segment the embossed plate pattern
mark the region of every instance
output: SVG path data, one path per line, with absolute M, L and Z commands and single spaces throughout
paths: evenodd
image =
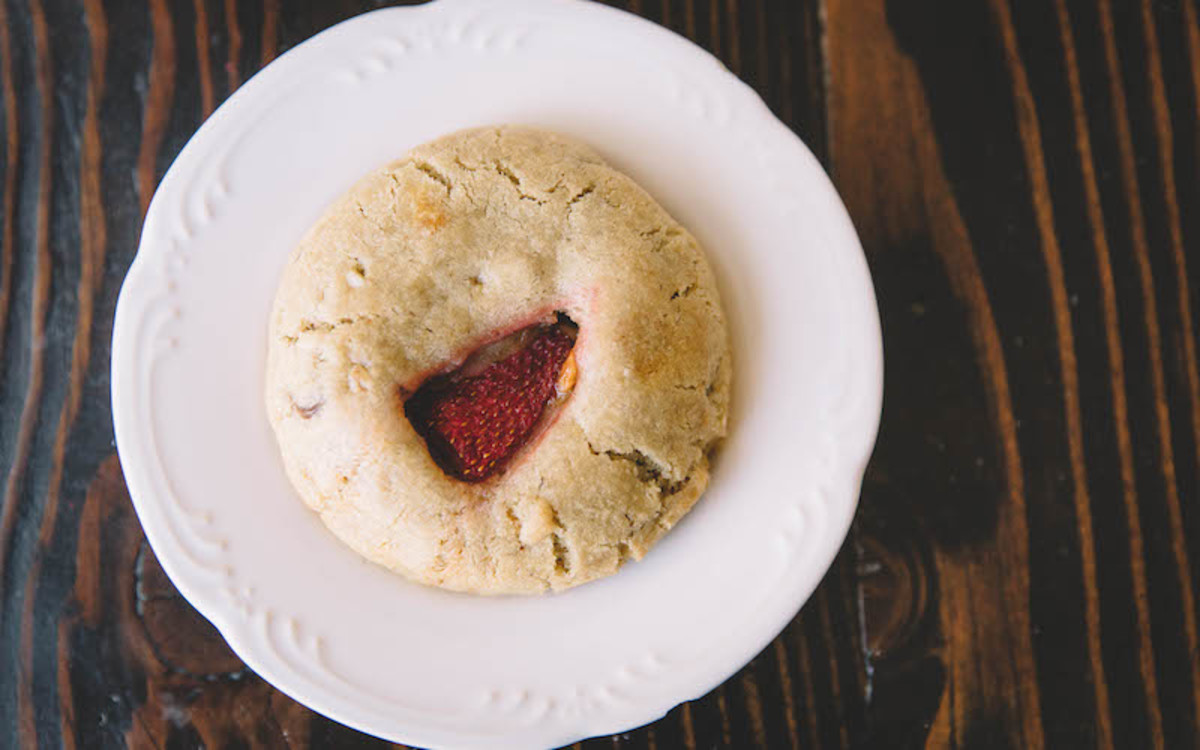
M 282 56 L 236 92 L 199 130 L 169 170 L 153 200 L 118 306 L 113 345 L 113 393 L 116 436 L 130 492 L 151 544 L 172 580 L 254 670 L 297 700 L 348 725 L 392 740 L 433 747 L 548 746 L 638 726 L 715 687 L 771 641 L 809 596 L 845 538 L 879 420 L 882 380 L 880 331 L 869 275 L 853 227 L 818 162 L 753 92 L 702 50 L 660 27 L 613 9 L 571 0 L 440 0 L 429 5 L 373 12 L 334 27 Z M 421 142 L 462 127 L 499 122 L 534 123 L 583 138 L 642 184 L 701 239 L 719 276 L 735 345 L 735 414 L 709 490 L 696 508 L 647 558 L 609 579 L 542 598 L 475 598 L 419 587 L 363 561 L 335 540 L 293 494 L 283 474 L 261 401 L 267 316 L 278 275 L 289 250 L 329 202 L 367 171 Z

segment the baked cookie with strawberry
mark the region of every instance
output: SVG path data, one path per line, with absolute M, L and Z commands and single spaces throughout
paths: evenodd
M 363 556 L 419 582 L 460 591 L 491 594 L 557 591 L 611 574 L 631 559 L 639 559 L 694 505 L 709 481 L 710 456 L 726 432 L 731 376 L 728 335 L 714 276 L 696 240 L 642 189 L 589 148 L 557 134 L 507 125 L 463 131 L 433 141 L 367 176 L 333 204 L 295 249 L 283 272 L 270 322 L 266 383 L 267 410 L 289 478 L 303 499 L 340 539 Z

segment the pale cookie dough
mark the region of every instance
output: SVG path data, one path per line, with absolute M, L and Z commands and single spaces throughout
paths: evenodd
M 420 582 L 469 593 L 531 593 L 569 588 L 613 573 L 630 558 L 638 559 L 694 505 L 709 481 L 709 455 L 726 431 L 731 372 L 728 337 L 713 274 L 694 238 L 629 178 L 610 167 L 590 148 L 553 133 L 510 126 L 462 131 L 413 149 L 407 157 L 368 175 L 332 205 L 297 247 L 284 270 L 271 316 L 265 400 L 288 475 L 301 496 L 335 534 L 362 556 Z M 575 349 L 579 380 L 554 422 L 500 475 L 474 485 L 450 478 L 437 466 L 404 414 L 404 398 L 429 375 L 452 366 L 479 345 L 554 311 L 564 312 L 580 327 Z

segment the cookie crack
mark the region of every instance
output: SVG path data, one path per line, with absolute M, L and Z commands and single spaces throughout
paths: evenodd
M 593 194 L 596 189 L 596 183 L 590 183 L 577 193 L 567 201 L 565 209 L 567 222 L 570 222 L 575 205 L 588 196 Z
M 506 164 L 497 160 L 494 164 L 494 168 L 497 173 L 510 181 L 516 189 L 519 199 L 533 202 L 539 205 L 544 205 L 545 201 L 538 198 L 534 195 L 524 191 L 522 181 L 518 175 Z
M 373 216 L 371 214 L 359 199 L 355 199 L 354 203 L 358 212 L 362 218 L 377 229 L 381 231 L 385 229 L 384 225 Z
M 562 534 L 557 530 L 552 533 L 552 543 L 555 565 L 555 572 L 561 575 L 569 575 L 571 572 L 571 566 L 569 558 L 569 548 Z
M 299 334 L 310 333 L 329 333 L 339 328 L 363 322 L 372 322 L 376 316 L 369 314 L 359 314 L 352 316 L 343 316 L 334 321 L 317 320 L 306 318 L 301 320 L 296 335 L 285 335 L 280 338 L 294 343 Z
M 414 166 L 420 171 L 435 181 L 441 184 L 446 188 L 447 194 L 451 193 L 452 184 L 448 176 L 443 173 L 430 163 L 422 160 L 413 162 Z
M 623 452 L 610 449 L 598 450 L 588 441 L 589 451 L 594 455 L 603 455 L 613 461 L 622 461 L 630 463 L 634 466 L 639 480 L 646 484 L 653 484 L 658 487 L 662 499 L 678 493 L 687 484 L 688 476 L 680 481 L 672 481 L 660 465 L 639 449 Z
M 643 239 L 653 239 L 651 250 L 656 253 L 662 253 L 673 241 L 682 236 L 682 232 L 679 228 L 673 227 L 662 228 L 658 227 L 639 234 Z
M 505 514 L 512 527 L 516 538 L 520 547 L 524 550 L 524 544 L 520 542 L 523 530 L 523 525 L 520 519 L 514 511 L 511 505 L 505 506 Z
M 323 332 L 328 332 L 333 330 L 335 324 L 325 321 L 307 319 L 303 319 L 300 323 L 298 333 Z
M 665 532 L 671 528 L 661 521 L 672 508 L 672 504 L 668 500 L 670 495 L 663 493 L 660 497 L 658 506 L 651 515 L 639 524 L 633 525 L 631 522 L 630 533 L 632 538 L 636 538 L 648 528 L 657 526 Z M 622 565 L 632 557 L 641 560 L 641 555 L 636 553 L 627 540 L 617 542 L 618 564 Z M 677 483 L 680 489 L 688 484 L 692 478 L 690 474 Z M 626 513 L 626 521 L 632 521 Z
M 697 287 L 697 282 L 692 282 L 683 288 L 679 289 L 672 293 L 670 300 L 673 301 L 678 299 L 688 297 Z
M 670 509 L 670 505 L 666 500 L 667 495 L 663 495 L 663 500 L 657 510 L 641 525 L 635 530 L 635 534 L 639 533 L 648 526 L 655 525 L 667 529 L 670 527 L 663 526 L 662 519 Z M 679 482 L 680 489 L 690 481 L 690 475 Z
M 618 567 L 625 565 L 630 560 L 632 556 L 630 545 L 626 541 L 617 542 Z
M 639 232 L 638 236 L 643 239 L 649 240 L 653 240 L 652 250 L 656 252 L 661 252 L 672 241 L 682 236 L 684 232 L 678 227 L 656 225 L 647 230 Z
M 551 536 L 555 572 L 560 575 L 569 575 L 571 571 L 571 565 L 569 557 L 570 547 L 563 533 L 564 529 L 559 516 L 557 508 L 550 504 L 551 520 L 554 527 Z
M 709 401 L 714 401 L 714 397 L 720 375 L 721 369 L 723 362 L 723 358 L 717 358 L 711 366 L 705 389 L 705 394 Z
M 597 185 L 594 183 L 590 183 L 582 189 L 567 202 L 567 207 L 569 209 L 581 200 L 595 192 Z

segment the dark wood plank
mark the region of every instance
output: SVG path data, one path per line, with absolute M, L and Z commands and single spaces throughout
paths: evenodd
M 24 533 L 37 501 L 29 468 L 37 460 L 38 424 L 44 408 L 47 322 L 52 310 L 52 276 L 54 269 L 50 244 L 52 157 L 56 127 L 52 87 L 54 79 L 45 16 L 42 7 L 33 6 L 22 24 L 15 23 L 8 28 L 21 31 L 26 82 L 36 93 L 27 104 L 28 117 L 18 128 L 28 150 L 21 155 L 24 183 L 17 212 L 26 216 L 17 252 L 29 260 L 27 273 L 28 307 L 24 317 L 28 330 L 24 391 L 17 419 L 11 466 L 4 487 L 3 506 L 0 510 L 0 562 L 4 567 L 4 595 L 3 620 L 6 646 L 16 652 L 6 656 L 7 664 L 23 664 L 18 613 L 21 601 L 15 579 L 33 558 L 29 535 Z M 29 684 L 28 670 L 16 670 L 16 698 L 6 706 L 12 726 L 28 737 L 34 733 L 33 714 L 28 694 L 19 687 Z M 24 270 L 18 265 L 13 268 L 14 276 Z M 11 347 L 15 337 L 7 337 Z
M 896 518 L 918 508 L 924 524 L 934 523 L 948 483 L 976 475 L 964 502 L 995 505 L 996 517 L 975 512 L 949 537 L 931 528 L 930 551 L 916 554 L 934 567 L 941 633 L 913 632 L 902 660 L 876 652 L 870 717 L 893 725 L 904 712 L 937 704 L 927 741 L 930 745 L 1191 746 L 1195 743 L 1194 543 L 1187 514 L 1196 470 L 1189 367 L 1195 344 L 1191 309 L 1195 279 L 1186 272 L 1189 250 L 1170 195 L 1179 158 L 1168 128 L 1182 125 L 1195 149 L 1194 70 L 1175 68 L 1175 100 L 1170 102 L 1166 60 L 1186 60 L 1195 7 L 1152 3 L 829 3 L 832 166 L 872 259 L 889 345 L 906 351 L 890 358 L 883 430 L 859 524 L 885 531 L 867 542 L 883 576 L 902 583 L 898 603 L 864 579 L 869 643 L 876 623 L 894 624 L 912 582 L 911 525 Z M 882 507 L 871 502 L 873 477 L 889 488 L 935 494 L 934 504 Z M 932 700 L 882 690 L 890 671 L 924 674 Z M 975 458 L 952 444 L 991 433 L 1006 472 L 990 476 L 987 452 Z M 965 321 L 971 348 L 947 340 L 947 313 Z M 965 623 L 953 616 L 960 588 L 974 593 Z M 1002 553 L 1002 568 L 977 569 L 972 557 Z M 1179 30 L 1169 47 L 1159 41 L 1165 15 Z M 962 549 L 971 522 L 996 522 Z M 912 444 L 913 428 L 934 434 L 932 449 Z M 1005 520 L 1029 539 L 1026 547 L 1005 537 Z M 981 384 L 989 415 L 972 408 Z M 914 390 L 935 383 L 938 391 L 922 399 Z M 1144 189 L 1149 176 L 1157 179 L 1160 193 Z M 928 655 L 941 653 L 941 669 L 930 666 Z
M 752 86 L 828 167 L 860 231 L 876 281 L 887 346 L 886 415 L 853 535 L 811 601 L 773 644 L 723 686 L 646 727 L 580 747 L 1192 747 L 1200 744 L 1200 665 L 1196 582 L 1200 573 L 1200 373 L 1196 318 L 1200 276 L 1200 8 L 1195 0 L 970 0 L 613 0 L 698 42 Z M 0 201 L 0 665 L 0 747 L 376 747 L 384 744 L 311 713 L 249 672 L 162 574 L 132 512 L 112 446 L 107 353 L 115 300 L 155 184 L 206 115 L 260 67 L 313 33 L 380 4 L 366 0 L 1 0 L 0 90 L 3 191 Z
M 912 706 L 938 705 L 930 726 L 929 740 L 934 746 L 965 745 L 990 739 L 1003 746 L 1038 747 L 1044 739 L 1030 618 L 1032 587 L 1028 495 L 1052 454 L 1066 466 L 1063 447 L 1047 445 L 1041 460 L 1021 450 L 1022 420 L 1018 399 L 1041 385 L 1045 357 L 1054 357 L 1053 338 L 1034 337 L 1029 316 L 1048 323 L 1049 309 L 999 307 L 986 280 L 1001 258 L 1006 223 L 1031 234 L 1033 221 L 1012 194 L 1026 191 L 1008 173 L 1021 159 L 1011 104 L 991 100 L 1003 75 L 1003 58 L 984 8 L 975 4 L 920 4 L 907 14 L 898 3 L 830 3 L 828 8 L 832 161 L 834 178 L 854 215 L 875 273 L 887 340 L 908 349 L 888 357 L 884 423 L 864 498 L 863 519 L 879 516 L 868 528 L 903 529 L 902 537 L 871 540 L 887 549 L 908 542 L 913 528 L 902 516 L 916 515 L 921 544 L 930 546 L 912 559 L 932 561 L 939 615 L 924 644 L 895 644 L 919 652 L 896 667 L 925 675 L 926 682 L 910 686 L 929 695 L 890 695 Z M 982 190 L 1008 189 L 994 212 L 987 211 Z M 1013 353 L 1015 332 L 1021 332 L 1039 348 Z M 894 717 L 904 712 L 875 696 L 873 709 Z M 939 656 L 944 669 L 929 669 L 922 660 L 929 651 Z M 1046 413 L 1037 431 L 1048 434 L 1057 415 Z M 972 206 L 955 194 L 974 191 Z M 875 680 L 887 678 L 876 663 Z
M 16 196 L 16 183 L 19 136 L 17 126 L 16 93 L 9 34 L 0 34 L 0 75 L 3 79 L 2 90 L 4 141 L 5 145 L 4 158 L 3 204 L 4 208 L 3 233 L 0 237 L 0 348 L 3 348 L 12 284 L 12 274 L 14 250 L 14 220 Z M 8 29 L 6 6 L 0 3 L 0 28 Z
M 21 625 L 21 695 L 32 695 L 32 700 L 20 702 L 22 729 L 27 728 L 39 695 L 55 696 L 61 688 L 66 665 L 55 658 L 58 652 L 50 638 L 36 643 L 35 633 L 55 633 L 59 610 L 40 606 L 55 588 L 64 589 L 68 581 L 51 573 L 55 560 L 55 534 L 60 506 L 67 442 L 81 408 L 86 374 L 91 361 L 94 306 L 106 249 L 106 232 L 100 188 L 100 142 L 98 124 L 98 105 L 104 82 L 104 51 L 107 46 L 107 28 L 101 17 L 86 31 L 80 27 L 77 34 L 89 36 L 90 44 L 63 59 L 81 73 L 73 78 L 87 87 L 76 92 L 79 104 L 64 127 L 74 136 L 66 141 L 75 145 L 73 157 L 77 172 L 62 175 L 63 182 L 75 182 L 76 200 L 67 204 L 65 221 L 68 238 L 62 244 L 77 248 L 77 279 L 74 294 L 75 305 L 69 367 L 65 374 L 66 392 L 49 452 L 49 474 L 46 482 L 44 506 L 37 536 L 37 551 L 26 577 Z M 80 18 L 53 19 L 54 28 L 63 29 Z M 93 14 L 98 10 L 98 2 L 88 0 Z M 52 578 L 49 586 L 38 586 L 44 577 Z
M 1063 258 L 1049 181 L 1049 172 L 1041 125 L 1012 13 L 1003 1 L 993 4 L 993 19 L 997 26 L 1007 68 L 1012 85 L 1018 128 L 1040 249 L 1046 273 L 1058 352 L 1058 360 L 1075 518 L 1079 537 L 1079 560 L 1084 598 L 1086 654 L 1093 689 L 1091 705 L 1081 704 L 1070 705 L 1063 713 L 1067 715 L 1084 715 L 1089 712 L 1096 717 L 1095 740 L 1098 745 L 1110 747 L 1112 740 L 1107 718 L 1110 707 L 1101 662 L 1099 598 L 1093 524 L 1086 466 L 1079 392 L 1079 371 L 1073 322 L 1068 295 Z M 1054 725 L 1047 727 L 1047 738 L 1052 746 L 1071 739 L 1070 729 L 1065 732 Z M 1055 18 L 1036 18 L 1039 27 L 1053 31 Z M 1072 633 L 1076 628 L 1063 624 L 1063 640 L 1078 640 Z M 1057 642 L 1052 648 L 1062 648 Z

